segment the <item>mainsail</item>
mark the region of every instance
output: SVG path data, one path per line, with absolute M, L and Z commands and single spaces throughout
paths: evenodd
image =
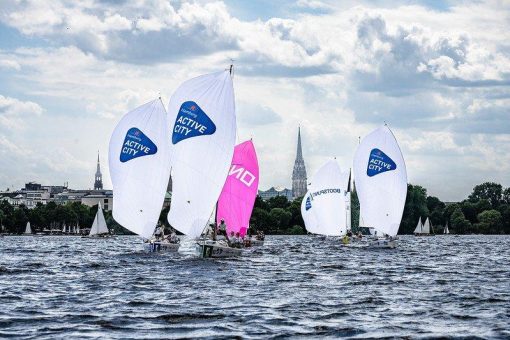
M 24 234 L 32 234 L 32 232 L 30 222 L 27 222 L 26 227 Z
M 312 216 L 312 225 L 308 226 L 305 219 L 305 226 L 309 232 L 331 236 L 340 236 L 345 234 L 347 226 L 346 211 L 346 195 L 348 172 L 343 174 L 336 160 L 330 160 L 321 167 L 314 176 L 309 191 L 302 200 L 305 202 L 305 212 L 307 207 Z
M 448 223 L 446 223 L 446 225 L 444 229 L 444 234 L 449 234 Z
M 227 70 L 197 77 L 184 82 L 171 97 L 168 108 L 171 137 L 173 193 L 171 206 L 168 216 L 168 220 L 171 226 L 189 236 L 193 238 L 198 237 L 202 232 L 212 214 L 213 209 L 219 197 L 229 171 L 233 155 L 236 135 L 236 126 L 234 93 L 231 75 Z
M 416 227 L 414 231 L 414 234 L 422 234 L 423 232 L 423 225 L 421 221 L 421 217 L 420 216 Z
M 235 147 L 231 167 L 229 173 L 218 201 L 216 222 L 219 224 L 222 218 L 225 221 L 228 234 L 240 232 L 241 237 L 245 235 L 249 227 L 249 223 L 255 200 L 258 192 L 259 174 L 259 169 L 257 157 L 253 143 L 249 140 L 240 144 Z
M 401 151 L 393 134 L 387 126 L 382 126 L 369 134 L 362 140 L 356 151 L 354 159 L 354 174 L 358 196 L 365 224 L 383 233 L 396 237 L 402 217 L 407 191 L 407 176 L 405 163 Z
M 428 216 L 424 224 L 423 225 L 422 234 L 430 234 L 431 230 L 430 222 Z
M 160 98 L 158 98 L 129 112 L 123 117 L 114 130 L 110 141 L 109 152 L 109 165 L 113 188 L 113 217 L 120 224 L 135 233 L 147 239 L 152 236 L 160 215 L 170 174 L 170 159 L 167 115 Z
M 109 232 L 104 216 L 103 211 L 101 207 L 101 203 L 100 205 L 99 203 L 97 212 L 93 223 L 90 231 L 89 236 L 92 236 L 100 234 L 108 234 Z

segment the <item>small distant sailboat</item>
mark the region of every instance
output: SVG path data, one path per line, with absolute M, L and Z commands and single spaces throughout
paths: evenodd
M 185 81 L 173 94 L 168 105 L 170 130 L 172 131 L 171 142 L 172 160 L 171 158 L 173 184 L 172 201 L 168 215 L 168 221 L 172 226 L 192 239 L 198 238 L 209 223 L 230 169 L 233 156 L 236 136 L 236 122 L 234 92 L 231 72 L 225 71 L 204 75 Z M 217 242 L 203 240 L 196 243 L 197 254 L 202 257 L 223 257 L 240 255 L 242 250 Z
M 372 247 L 393 248 L 397 245 L 395 239 L 398 232 L 404 208 L 407 191 L 407 174 L 404 159 L 395 137 L 388 127 L 384 125 L 363 138 L 356 151 L 354 158 L 354 175 L 363 221 L 367 226 L 375 229 L 380 235 L 368 243 Z
M 301 204 L 301 210 L 306 229 L 310 233 L 328 236 L 342 236 L 346 234 L 347 230 L 347 217 L 346 212 L 347 202 L 346 198 L 347 194 L 347 177 L 349 176 L 342 172 L 336 160 L 330 160 L 321 167 L 313 177 L 309 190 L 305 195 Z
M 115 128 L 110 139 L 109 152 L 109 165 L 113 188 L 113 217 L 121 225 L 145 239 L 148 251 L 177 251 L 180 244 L 157 240 L 152 240 L 160 215 L 170 175 L 170 157 L 167 114 L 160 97 L 135 109 L 125 114 Z
M 420 219 L 414 233 L 415 236 L 434 236 L 433 232 L 432 234 L 431 231 L 431 224 L 429 219 L 427 216 L 425 223 L 423 223 L 420 227 L 421 221 L 421 216 Z
M 448 227 L 448 222 L 446 222 L 445 229 L 444 227 L 443 234 L 450 234 Z
M 27 222 L 26 227 L 24 233 L 25 235 L 29 235 L 32 234 L 32 230 L 31 227 L 30 222 Z
M 101 205 L 102 204 L 98 204 L 98 209 L 94 220 L 88 236 L 89 237 L 100 238 L 109 237 L 113 236 L 110 233 L 106 223 Z
M 259 173 L 259 167 L 256 152 L 252 140 L 249 140 L 235 146 L 231 167 L 219 198 L 217 206 L 216 219 L 217 226 L 223 219 L 226 225 L 227 236 L 232 234 L 230 232 L 239 233 L 241 238 L 247 234 L 249 227 L 249 223 L 256 197 L 258 193 Z M 251 245 L 263 245 L 263 240 L 252 239 Z
M 423 224 L 421 220 L 421 216 L 420 216 L 416 227 L 413 233 L 415 234 L 413 235 L 418 235 L 423 233 Z

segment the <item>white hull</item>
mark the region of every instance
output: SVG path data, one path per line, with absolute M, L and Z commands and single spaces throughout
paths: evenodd
M 380 239 L 373 239 L 368 241 L 368 247 L 371 248 L 388 248 L 392 249 L 395 248 L 397 243 L 396 240 Z
M 224 243 L 220 243 L 208 240 L 206 241 L 201 241 L 196 243 L 196 252 L 199 257 L 206 258 L 221 258 L 236 257 L 241 256 L 242 252 L 241 248 L 234 248 L 230 247 Z
M 163 242 L 155 241 L 157 242 L 152 242 L 144 243 L 144 247 L 146 251 L 151 252 L 177 252 L 180 246 L 180 244 L 179 243 L 175 243 Z

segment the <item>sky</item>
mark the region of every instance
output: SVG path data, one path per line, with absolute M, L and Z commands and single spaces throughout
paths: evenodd
M 406 162 L 409 182 L 427 188 L 429 194 L 446 201 L 463 200 L 476 184 L 491 180 L 510 187 L 510 3 L 503 1 L 341 1 L 300 0 L 296 1 L 242 1 L 92 0 L 74 1 L 2 0 L 0 7 L 0 188 L 20 189 L 29 180 L 48 185 L 60 185 L 68 181 L 71 188 L 92 188 L 99 150 L 105 187 L 111 188 L 107 157 L 110 134 L 123 114 L 161 95 L 165 104 L 179 84 L 192 77 L 224 69 L 234 60 L 234 80 L 239 143 L 252 137 L 259 157 L 261 190 L 273 186 L 290 187 L 299 125 L 302 130 L 303 153 L 309 178 L 326 160 L 336 157 L 343 170 L 350 167 L 359 138 L 386 122 L 396 136 Z

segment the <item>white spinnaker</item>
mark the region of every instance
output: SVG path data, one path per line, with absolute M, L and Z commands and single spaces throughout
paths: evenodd
M 387 126 L 382 126 L 372 132 L 363 139 L 357 149 L 354 158 L 354 174 L 358 196 L 365 224 L 391 236 L 397 235 L 403 212 L 407 191 L 407 175 L 405 163 L 400 149 L 394 136 Z
M 89 236 L 93 236 L 93 235 L 109 233 L 102 209 L 100 204 L 99 203 L 97 212 L 92 226 L 90 231 Z
M 211 216 L 224 184 L 230 167 L 233 155 L 236 135 L 236 125 L 234 93 L 232 79 L 228 70 L 197 77 L 184 82 L 171 97 L 168 108 L 171 137 L 173 190 L 171 207 L 168 216 L 168 220 L 172 227 L 193 238 L 198 237 L 202 232 Z M 185 136 L 187 129 L 191 129 L 190 137 Z M 193 117 L 193 110 L 199 114 Z
M 148 240 L 152 235 L 159 218 L 163 203 L 170 174 L 170 163 L 169 140 L 167 115 L 163 104 L 159 98 L 127 113 L 116 126 L 111 137 L 109 148 L 109 167 L 113 188 L 113 217 L 121 225 Z
M 345 175 L 341 170 L 336 160 L 330 160 L 323 165 L 312 178 L 312 183 L 310 187 L 311 207 L 308 211 L 312 210 L 317 222 L 315 233 L 330 236 L 340 236 L 346 234 L 346 191 L 347 181 Z
M 430 234 L 430 230 L 431 230 L 429 218 L 428 217 L 423 225 L 422 233 L 425 234 Z
M 25 232 L 23 233 L 28 234 L 32 234 L 32 232 L 30 222 L 27 222 Z
M 317 224 L 317 219 L 314 212 L 316 210 L 312 209 L 312 204 L 310 196 L 310 191 L 308 191 L 303 198 L 301 205 L 301 212 L 305 226 L 306 230 L 310 233 L 317 234 L 319 234 Z M 308 210 L 307 208 L 308 205 Z
M 417 225 L 414 231 L 415 234 L 419 234 L 423 233 L 423 225 L 421 221 L 421 216 L 418 221 Z

